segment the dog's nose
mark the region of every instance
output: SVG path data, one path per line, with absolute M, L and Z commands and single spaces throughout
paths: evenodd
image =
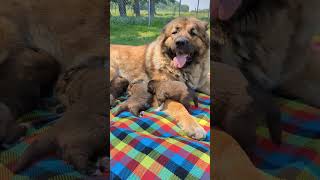
M 179 47 L 184 46 L 188 44 L 188 39 L 181 37 L 179 38 L 177 38 L 175 43 L 177 44 L 175 45 Z

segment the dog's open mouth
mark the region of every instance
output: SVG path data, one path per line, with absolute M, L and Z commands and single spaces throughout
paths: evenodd
M 172 60 L 171 65 L 176 68 L 183 68 L 187 63 L 192 61 L 192 57 L 188 54 L 176 54 L 176 55 Z

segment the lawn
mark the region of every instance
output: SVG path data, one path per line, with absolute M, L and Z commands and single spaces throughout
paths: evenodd
M 156 38 L 160 33 L 165 24 L 169 22 L 173 17 L 168 12 L 157 13 L 157 16 L 153 18 L 150 26 L 148 26 L 148 17 L 144 16 L 142 17 L 138 17 L 130 16 L 126 17 L 112 16 L 110 23 L 110 42 L 113 44 L 137 45 L 140 45 L 148 43 L 156 39 Z M 207 13 L 199 13 L 198 16 L 200 19 L 208 21 L 208 17 Z M 188 16 L 195 15 L 194 13 L 184 13 L 183 16 Z

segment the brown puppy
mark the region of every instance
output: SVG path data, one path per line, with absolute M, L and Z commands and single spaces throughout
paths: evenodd
M 151 107 L 152 96 L 148 93 L 147 88 L 147 86 L 143 83 L 145 82 L 137 82 L 137 84 L 130 84 L 127 91 L 128 91 L 129 99 L 119 105 L 115 112 L 115 116 L 126 110 L 128 110 L 136 116 L 139 116 L 139 112 L 142 111 L 146 110 Z
M 89 168 L 88 163 L 89 159 L 96 158 L 99 154 L 106 153 L 107 149 L 107 140 L 109 139 L 109 135 L 106 131 L 108 124 L 104 115 L 107 109 L 107 100 L 106 91 L 107 85 L 105 79 L 105 75 L 106 71 L 104 66 L 76 66 L 68 71 L 58 80 L 56 92 L 67 109 L 62 118 L 57 121 L 46 133 L 40 135 L 40 137 L 33 142 L 24 153 L 13 170 L 16 172 L 23 170 L 35 159 L 45 155 L 50 152 L 61 152 L 61 155 L 64 160 L 74 166 L 74 168 L 84 173 L 88 173 Z
M 269 132 L 274 143 L 281 144 L 281 136 L 280 113 L 272 99 L 272 96 L 266 93 L 265 94 L 253 87 L 250 86 L 245 78 L 239 70 L 231 66 L 217 62 L 213 64 L 215 68 L 213 75 L 214 91 L 215 95 L 213 105 L 214 106 L 213 111 L 215 122 L 234 138 L 238 141 L 242 148 L 248 153 L 255 144 L 256 136 L 256 125 L 258 119 L 266 119 L 269 128 Z
M 119 76 L 110 81 L 110 103 L 111 107 L 115 106 L 115 99 L 119 97 L 120 96 L 125 92 L 128 87 L 129 83 L 129 81 L 122 77 Z
M 46 97 L 52 93 L 52 86 L 56 80 L 59 72 L 59 65 L 52 56 L 40 50 L 28 48 L 24 48 L 15 52 L 15 55 L 10 56 L 0 67 L 0 84 L 3 85 L 0 89 L 0 106 L 1 104 L 0 113 L 0 143 L 8 144 L 13 143 L 23 135 L 26 129 L 25 125 L 18 125 L 16 119 L 23 114 L 31 111 L 39 105 L 41 97 Z
M 221 52 L 219 56 L 220 61 L 233 65 L 238 66 L 246 75 L 251 77 L 252 83 L 257 83 L 266 90 L 275 90 L 281 94 L 293 98 L 298 98 L 308 104 L 320 107 L 320 97 L 318 94 L 320 91 L 320 77 L 319 70 L 320 66 L 319 55 L 316 49 L 313 45 L 315 36 L 319 36 L 320 30 L 320 25 L 314 21 L 320 18 L 320 1 L 316 0 L 311 0 L 307 1 L 301 0 L 215 0 L 211 3 L 212 15 L 216 18 L 212 18 L 212 26 L 213 33 L 212 37 L 223 38 L 221 39 L 213 39 L 212 46 L 220 46 Z
M 179 102 L 183 104 L 188 111 L 190 112 L 190 101 L 193 101 L 196 107 L 198 107 L 198 99 L 194 91 L 186 86 L 183 82 L 177 81 L 164 81 L 150 80 L 148 84 L 148 92 L 156 96 L 156 106 L 159 107 L 157 110 L 160 111 L 163 109 L 163 105 L 166 99 L 171 99 Z
M 147 91 L 147 84 L 150 79 L 161 80 L 177 80 L 188 84 L 188 86 L 198 91 L 210 94 L 210 84 L 207 76 L 209 72 L 209 37 L 207 33 L 208 23 L 199 20 L 194 18 L 189 18 L 181 17 L 173 20 L 166 25 L 158 38 L 150 44 L 142 46 L 111 45 L 110 50 L 110 79 L 118 75 L 119 71 L 121 76 L 127 79 L 132 84 L 139 86 L 145 86 L 143 93 L 139 93 L 143 96 L 152 98 L 151 97 Z M 136 105 L 139 112 L 150 100 L 146 98 L 141 98 L 141 101 Z M 125 107 L 133 113 L 131 110 L 136 110 L 137 108 L 132 108 L 128 105 Z M 130 102 L 134 95 L 127 100 Z M 199 124 L 195 122 L 200 129 L 201 127 Z M 194 132 L 187 132 L 190 134 L 194 134 Z M 140 81 L 144 83 L 134 83 Z

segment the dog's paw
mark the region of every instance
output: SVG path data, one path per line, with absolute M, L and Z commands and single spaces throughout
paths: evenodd
M 178 124 L 187 135 L 187 136 L 197 140 L 201 140 L 206 138 L 206 134 L 207 134 L 203 127 L 198 123 L 195 121 L 191 123 L 180 123 Z

